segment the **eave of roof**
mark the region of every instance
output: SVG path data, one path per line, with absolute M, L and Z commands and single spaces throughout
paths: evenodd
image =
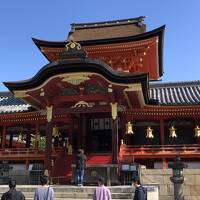
M 121 43 L 128 42 L 139 41 L 155 37 L 159 37 L 158 41 L 159 67 L 159 75 L 162 76 L 163 74 L 163 51 L 164 35 L 165 25 L 158 28 L 148 32 L 146 32 L 142 34 L 130 36 L 128 37 L 112 38 L 97 40 L 79 41 L 79 42 L 83 47 L 86 46 L 94 45 L 107 44 Z M 40 40 L 33 38 L 32 39 L 33 41 L 39 49 L 41 52 L 41 48 L 43 47 L 56 48 L 64 48 L 67 42 L 68 41 L 60 41 L 60 42 Z M 46 53 L 42 52 L 44 56 L 48 59 L 45 54 Z
M 162 39 L 161 42 L 163 42 L 163 35 L 165 29 L 165 25 L 151 31 L 136 35 L 126 37 L 112 38 L 103 39 L 97 40 L 91 40 L 79 41 L 79 42 L 82 46 L 97 45 L 104 44 L 121 43 L 126 42 L 139 41 L 151 38 L 157 36 L 159 36 L 159 39 Z M 34 38 L 32 38 L 33 41 L 40 50 L 41 50 L 41 47 L 58 48 L 64 48 L 67 42 L 67 40 L 61 41 L 47 41 Z
M 0 114 L 17 113 L 22 112 L 26 112 L 31 111 L 34 109 L 30 105 L 26 103 L 22 100 L 14 97 L 14 95 L 10 92 L 0 92 Z
M 150 83 L 150 98 L 158 100 L 160 105 L 174 106 L 181 105 L 179 106 L 188 105 L 200 105 L 200 81 L 191 81 L 189 82 L 174 82 L 164 83 L 166 82 L 160 83 Z
M 150 83 L 149 89 L 150 91 L 150 100 L 151 98 L 157 100 L 158 100 L 160 105 L 165 106 L 191 106 L 200 105 L 200 81 L 190 81 L 188 82 L 184 82 L 154 83 Z M 0 114 L 5 114 L 21 112 L 27 112 L 33 110 L 33 108 L 28 104 L 24 102 L 17 98 L 15 98 L 11 92 L 0 92 Z M 166 96 L 170 96 L 170 89 L 173 88 L 173 97 L 171 97 L 167 100 Z M 186 94 L 189 101 L 190 102 L 187 102 L 184 96 L 182 96 Z M 181 100 L 177 98 L 184 97 L 182 100 Z M 177 100 L 173 102 L 172 99 L 173 99 Z M 186 92 L 183 92 L 184 88 Z M 181 94 L 177 94 L 181 92 L 182 90 Z

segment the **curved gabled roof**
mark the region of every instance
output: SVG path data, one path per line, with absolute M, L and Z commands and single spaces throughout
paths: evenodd
M 65 73 L 78 72 L 91 72 L 99 74 L 106 78 L 108 80 L 115 83 L 126 83 L 124 84 L 133 83 L 142 83 L 142 84 L 144 88 L 142 89 L 148 89 L 148 74 L 141 74 L 137 75 L 133 74 L 129 74 L 121 72 L 117 72 L 113 70 L 113 69 L 103 62 L 99 60 L 90 59 L 86 58 L 87 59 L 67 60 L 62 60 L 45 65 L 33 78 L 27 80 L 14 82 L 4 82 L 4 85 L 11 91 L 15 91 L 31 89 L 39 86 L 51 77 L 57 75 Z M 147 95 L 145 100 L 149 101 Z
M 111 38 L 102 39 L 94 40 L 89 40 L 79 41 L 83 48 L 85 46 L 106 44 L 123 43 L 128 42 L 141 41 L 147 39 L 153 38 L 154 37 L 158 37 L 158 50 L 159 70 L 159 75 L 162 76 L 163 74 L 163 50 L 164 34 L 165 26 L 162 26 L 158 28 L 151 31 L 136 35 L 129 36 L 125 37 Z M 42 47 L 53 48 L 65 48 L 67 41 L 48 41 L 32 38 L 32 39 L 36 45 L 40 50 L 41 52 L 42 48 Z M 47 59 L 48 59 L 46 56 L 44 52 L 42 52 Z

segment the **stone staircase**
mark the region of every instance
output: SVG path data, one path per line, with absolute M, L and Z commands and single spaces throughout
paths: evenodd
M 86 186 L 82 187 L 74 186 L 63 186 L 53 185 L 52 188 L 53 188 L 55 192 L 56 200 L 75 200 L 73 199 L 80 200 L 92 200 L 93 194 L 96 187 L 92 186 Z M 133 196 L 133 188 L 130 186 L 112 186 L 108 188 L 111 190 L 113 200 L 121 200 L 119 199 L 127 200 L 131 200 Z M 35 189 L 39 186 L 31 185 L 19 185 L 16 189 L 22 191 L 26 198 L 26 200 L 33 200 Z M 4 192 L 8 191 L 8 186 L 2 185 L 0 187 L 0 198 Z

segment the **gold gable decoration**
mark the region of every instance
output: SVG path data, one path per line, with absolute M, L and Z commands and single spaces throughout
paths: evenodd
M 73 40 L 72 40 L 68 43 L 67 43 L 65 47 L 66 47 L 66 51 L 68 51 L 72 49 L 75 50 L 79 50 L 77 51 L 81 50 L 81 45 Z

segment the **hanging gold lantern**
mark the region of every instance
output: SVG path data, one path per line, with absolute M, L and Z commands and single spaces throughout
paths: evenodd
M 39 142 L 41 138 L 40 133 L 41 132 L 37 131 L 34 137 L 35 137 L 35 141 Z
M 53 128 L 53 129 L 52 133 L 53 137 L 59 137 L 59 129 L 56 124 Z
M 199 138 L 200 136 L 200 129 L 198 125 L 194 128 L 195 133 L 195 137 Z
M 148 127 L 147 127 L 146 131 L 147 135 L 146 133 L 146 138 L 151 138 L 149 139 L 154 138 L 153 131 L 153 130 L 150 126 Z
M 23 136 L 22 132 L 20 132 L 17 139 L 18 142 L 22 142 L 23 140 Z
M 171 126 L 170 130 L 169 128 L 170 133 L 169 137 L 173 138 L 177 138 L 176 129 L 175 130 L 174 126 Z
M 126 132 L 125 133 L 130 135 L 134 134 L 133 129 L 133 124 L 130 123 L 132 122 L 128 122 L 126 125 Z

